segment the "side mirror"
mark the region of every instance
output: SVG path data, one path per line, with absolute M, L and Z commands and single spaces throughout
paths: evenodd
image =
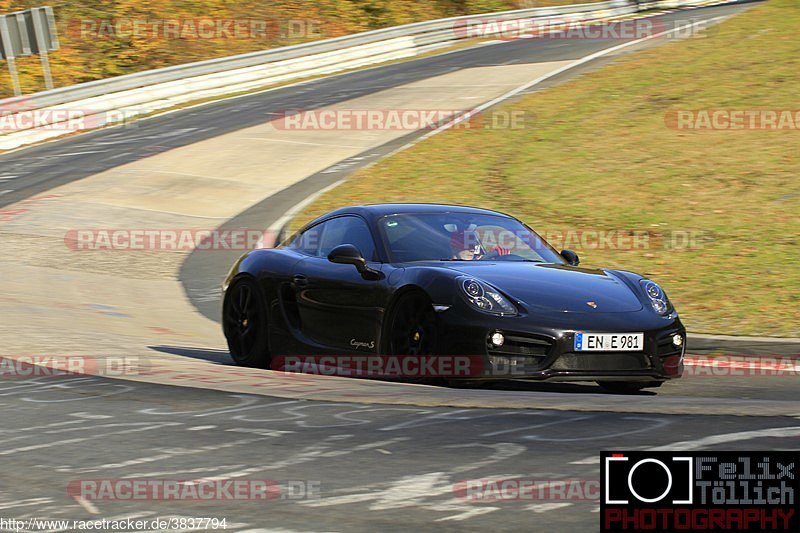
M 561 250 L 560 254 L 567 262 L 570 266 L 577 266 L 580 264 L 580 260 L 578 254 L 571 250 Z
M 363 278 L 369 280 L 379 280 L 384 277 L 381 271 L 370 268 L 359 249 L 355 246 L 351 244 L 343 244 L 336 247 L 328 254 L 328 261 L 338 264 L 349 264 L 354 265 Z
M 328 258 L 329 261 L 337 264 L 350 264 L 355 266 L 358 271 L 362 273 L 366 271 L 367 269 L 366 261 L 357 247 L 351 244 L 343 244 L 336 247 L 329 253 Z

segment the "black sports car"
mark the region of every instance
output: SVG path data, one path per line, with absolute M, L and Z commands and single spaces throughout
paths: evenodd
M 249 251 L 236 262 L 224 284 L 223 327 L 232 358 L 240 365 L 269 367 L 288 356 L 345 356 L 387 357 L 440 357 L 465 356 L 480 363 L 468 373 L 450 376 L 474 379 L 534 379 L 593 381 L 614 392 L 631 392 L 682 376 L 686 332 L 664 291 L 654 282 L 631 272 L 580 268 L 577 254 L 567 250 L 558 253 L 523 223 L 508 215 L 471 207 L 424 204 L 384 204 L 342 208 L 318 218 L 275 248 Z

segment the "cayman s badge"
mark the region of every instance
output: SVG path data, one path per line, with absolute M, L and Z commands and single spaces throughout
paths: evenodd
M 587 302 L 586 302 L 588 306 L 593 307 L 591 308 L 596 309 L 598 307 L 596 303 L 597 302 L 591 301 Z

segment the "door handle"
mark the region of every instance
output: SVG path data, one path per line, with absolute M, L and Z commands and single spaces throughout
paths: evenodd
M 309 282 L 307 277 L 303 275 L 297 274 L 293 276 L 293 282 L 296 286 L 301 288 L 307 286 Z

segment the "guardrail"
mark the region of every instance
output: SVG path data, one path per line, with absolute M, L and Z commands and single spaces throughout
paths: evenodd
M 721 2 L 713 0 L 610 0 L 606 2 L 526 9 L 441 19 L 370 31 L 347 36 L 153 70 L 0 100 L 0 150 L 7 150 L 76 132 L 121 123 L 139 116 L 194 101 L 252 90 L 272 85 L 411 57 L 474 37 L 466 27 L 489 19 L 497 24 L 487 24 L 482 30 L 481 37 L 492 37 L 502 32 L 505 24 L 532 19 L 538 24 L 551 20 L 568 25 L 578 22 L 601 21 L 647 9 L 695 6 Z

